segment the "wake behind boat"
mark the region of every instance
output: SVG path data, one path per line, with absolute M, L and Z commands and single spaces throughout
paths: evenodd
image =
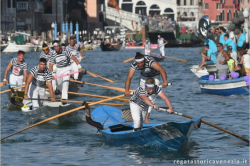
M 152 120 L 150 124 L 143 124 L 142 130 L 134 132 L 133 129 L 134 128 L 130 110 L 125 110 L 121 111 L 113 107 L 103 106 L 104 107 L 99 107 L 92 111 L 91 115 L 92 115 L 94 121 L 103 124 L 104 129 L 100 131 L 102 135 L 108 142 L 114 145 L 118 146 L 122 146 L 127 144 L 140 145 L 161 148 L 175 150 L 179 150 L 187 141 L 193 130 L 200 124 L 201 118 L 199 117 L 192 119 L 187 122 L 170 122 L 166 123 Z

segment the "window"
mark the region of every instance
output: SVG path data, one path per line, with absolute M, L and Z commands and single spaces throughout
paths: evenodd
M 221 21 L 225 21 L 225 14 L 224 9 L 221 14 L 222 14 L 221 19 Z
M 186 0 L 184 0 L 184 4 L 182 5 L 186 5 Z
M 16 8 L 16 0 L 13 0 L 13 2 L 12 7 L 15 8 Z
M 216 15 L 216 21 L 220 21 L 220 15 Z
M 149 8 L 152 9 L 160 9 L 158 5 L 153 5 Z
M 132 2 L 132 0 L 123 0 L 123 2 Z
M 225 0 L 220 0 L 221 4 L 224 4 L 225 2 Z
M 190 5 L 194 5 L 194 0 L 190 0 Z
M 232 17 L 231 10 L 229 10 L 229 12 L 227 14 L 227 21 L 231 21 Z
M 146 5 L 143 1 L 139 1 L 136 5 Z
M 130 12 L 132 12 L 133 6 L 133 4 L 122 4 L 122 10 Z
M 168 12 L 175 12 L 170 8 L 168 8 L 163 11 L 167 13 Z
M 44 14 L 52 14 L 52 1 L 48 0 L 46 0 L 44 3 Z
M 209 9 L 209 4 L 207 3 L 205 3 L 205 9 Z
M 221 3 L 217 3 L 216 5 L 216 9 L 221 9 Z
M 177 0 L 177 6 L 180 6 L 180 0 Z
M 8 0 L 8 8 L 11 8 L 11 0 Z
M 28 2 L 17 2 L 17 10 L 28 10 Z

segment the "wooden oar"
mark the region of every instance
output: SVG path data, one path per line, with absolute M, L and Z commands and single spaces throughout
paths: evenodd
M 6 85 L 18 87 L 22 85 L 10 84 L 6 84 Z
M 7 136 L 1 139 L 2 140 L 3 140 L 14 135 L 26 130 L 41 124 L 46 122 L 57 118 L 68 114 L 82 109 L 85 108 L 85 105 L 65 112 L 63 113 L 61 113 L 57 115 L 46 119 L 37 123 L 27 127 L 14 133 Z M 113 97 L 108 98 L 110 99 L 99 100 L 101 101 L 94 102 L 88 105 L 91 106 L 97 104 L 98 104 L 111 100 L 122 97 L 125 95 L 123 94 L 121 95 L 120 95 Z
M 187 63 L 188 63 L 188 61 L 183 59 L 176 58 L 167 56 L 161 56 L 160 54 L 152 53 L 151 51 L 151 54 L 160 56 L 165 58 L 169 58 L 180 61 Z
M 151 52 L 154 50 L 159 48 L 159 46 L 153 49 L 151 49 Z M 168 43 L 163 43 L 165 47 L 165 45 Z M 162 44 L 161 46 L 163 46 Z
M 94 77 L 98 77 L 96 75 L 88 71 L 87 72 L 87 73 Z
M 81 93 L 75 92 L 68 92 L 68 94 L 72 94 L 86 96 L 93 97 L 102 98 L 106 99 L 111 97 L 108 96 L 95 95 L 91 94 Z M 124 102 L 129 102 L 130 99 L 122 98 L 117 98 L 113 100 Z
M 25 87 L 25 85 L 22 85 L 22 86 L 14 88 L 13 89 L 15 90 Z M 11 89 L 7 89 L 9 90 L 1 91 L 0 94 L 11 91 Z
M 125 89 L 123 88 L 109 86 L 99 85 L 101 84 L 96 84 L 85 82 L 83 83 L 94 86 L 97 86 L 109 89 L 116 90 L 121 92 L 125 92 Z M 133 92 L 136 90 L 131 90 L 129 91 Z
M 126 63 L 133 60 L 135 57 L 133 57 L 129 59 L 123 61 L 123 63 Z
M 121 106 L 131 106 L 127 104 L 111 103 L 99 103 L 102 105 L 108 105 Z M 84 101 L 80 101 L 68 100 L 61 100 L 61 102 L 74 103 L 78 103 L 82 104 L 83 102 Z M 93 102 L 86 101 L 86 102 L 92 104 L 90 103 L 95 103 Z
M 71 82 L 77 82 L 75 83 L 85 84 L 83 83 L 85 82 L 81 81 L 70 79 Z
M 4 86 L 2 81 L 0 84 L 0 87 Z M 8 82 L 9 81 L 6 81 L 6 85 Z
M 94 74 L 94 75 L 107 81 L 111 83 L 114 83 L 114 81 L 107 78 L 101 76 L 97 74 L 93 73 L 89 71 L 87 72 L 93 74 Z
M 202 120 L 200 121 L 208 125 L 218 129 L 234 136 L 248 143 L 249 145 L 249 140 L 245 139 L 246 138 L 240 137 L 240 136 L 233 133 L 227 130 L 213 124 Z M 180 113 L 174 111 L 174 114 L 185 117 L 192 119 L 195 117 L 191 117 L 191 116 Z M 159 110 L 165 111 L 169 112 L 168 111 L 167 109 L 159 108 Z

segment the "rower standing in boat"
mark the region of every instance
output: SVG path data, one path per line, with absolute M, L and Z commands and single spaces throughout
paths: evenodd
M 25 87 L 24 94 L 24 99 L 27 100 L 30 98 L 31 98 L 32 104 L 32 109 L 34 110 L 40 107 L 42 107 L 43 103 L 42 100 L 44 99 L 45 95 L 46 86 L 46 82 L 47 80 L 49 90 L 51 97 L 51 101 L 54 102 L 55 100 L 54 93 L 53 95 L 52 80 L 52 73 L 47 66 L 47 61 L 45 58 L 41 58 L 39 61 L 39 62 L 38 66 L 33 67 L 30 72 L 27 79 L 27 83 Z M 29 90 L 29 94 L 28 92 Z
M 75 39 L 74 37 L 70 37 L 70 44 L 65 48 L 68 52 L 72 52 L 70 53 L 75 56 L 79 62 L 80 64 L 82 58 L 83 59 L 85 58 L 82 53 L 83 49 L 84 51 L 84 46 L 79 42 L 76 43 Z M 77 71 L 78 69 L 77 65 L 73 59 L 71 59 L 70 62 L 71 63 L 70 67 L 72 71 Z M 74 75 L 74 79 L 77 80 L 79 75 L 79 73 L 75 73 Z
M 150 55 L 151 51 L 151 44 L 148 40 L 147 38 L 146 41 L 144 43 L 144 49 L 145 55 Z
M 129 92 L 131 81 L 134 75 L 136 70 L 137 70 L 141 73 L 140 84 L 141 87 L 145 87 L 145 83 L 147 78 L 154 78 L 155 82 L 155 83 L 158 87 L 160 83 L 160 75 L 162 76 L 162 80 L 163 80 L 162 86 L 163 88 L 167 87 L 167 75 L 165 69 L 151 57 L 147 56 L 145 56 L 139 52 L 137 52 L 135 57 L 135 61 L 133 62 L 132 63 L 130 68 L 128 74 L 125 84 L 125 94 L 126 96 L 130 96 L 130 92 Z M 151 102 L 154 103 L 155 98 L 151 98 Z M 148 112 L 150 113 L 152 109 L 150 106 Z
M 148 108 L 151 107 L 157 109 L 159 109 L 160 108 L 156 105 L 155 105 L 152 103 L 150 98 L 156 98 L 156 95 L 160 96 L 165 102 L 169 108 L 169 113 L 173 113 L 173 109 L 170 101 L 163 91 L 162 91 L 160 87 L 155 84 L 155 82 L 154 78 L 147 78 L 146 82 L 144 87 L 140 86 L 138 87 L 133 95 L 130 100 L 130 106 L 131 114 L 133 119 L 134 125 L 134 131 L 142 130 L 143 124 L 144 119 L 146 124 L 151 122 L 148 120 L 150 113 L 149 111 L 148 113 Z
M 13 58 L 9 63 L 6 68 L 5 72 L 4 73 L 3 85 L 6 85 L 7 81 L 7 76 L 10 69 L 12 69 L 12 72 L 9 77 L 9 83 L 11 84 L 18 85 L 22 85 L 26 84 L 27 73 L 28 65 L 25 61 L 24 58 L 25 52 L 21 50 L 18 51 L 18 56 L 17 58 Z M 12 88 L 15 86 L 9 86 Z M 21 89 L 17 90 L 20 91 L 21 91 Z
M 52 55 L 50 59 L 50 70 L 53 71 L 53 64 L 55 64 L 57 68 L 56 72 L 56 76 L 62 75 L 65 74 L 69 74 L 71 70 L 70 65 L 71 65 L 70 60 L 70 59 L 74 60 L 77 65 L 79 73 L 80 71 L 81 73 L 83 69 L 82 69 L 80 64 L 76 57 L 66 50 L 62 50 L 61 45 L 60 47 L 59 41 L 54 41 L 53 44 L 55 51 Z M 56 92 L 58 93 L 58 89 L 59 90 L 62 92 L 61 97 L 61 99 L 68 99 L 68 89 L 70 76 L 66 76 L 61 78 L 56 79 L 56 84 L 57 88 Z
M 49 59 L 53 51 L 53 49 L 52 51 L 46 43 L 43 43 L 42 48 L 43 51 L 40 53 L 40 59 L 43 58 L 45 58 L 47 61 L 47 66 L 49 63 Z
M 158 41 L 157 39 L 158 44 L 158 48 L 160 48 L 161 55 L 164 56 L 165 56 L 165 50 L 164 52 L 165 45 L 166 44 L 169 42 L 163 38 L 160 37 L 162 36 L 158 35 Z M 164 42 L 165 40 L 165 43 Z

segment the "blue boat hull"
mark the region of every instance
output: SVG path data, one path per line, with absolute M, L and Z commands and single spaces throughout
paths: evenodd
M 224 80 L 220 80 L 210 81 L 206 79 L 202 79 L 199 81 L 201 90 L 201 92 L 206 93 L 220 95 L 249 95 L 249 87 L 246 86 L 246 82 L 242 79 L 244 78 L 235 78 L 237 79 Z
M 151 124 L 143 124 L 143 130 L 134 132 L 133 129 L 133 122 L 128 122 L 122 118 L 117 118 L 117 116 L 123 117 L 121 115 L 121 111 L 112 107 L 105 106 L 103 107 L 99 107 L 94 110 L 92 114 L 96 121 L 103 123 L 105 119 L 109 118 L 108 119 L 104 126 L 107 130 L 102 130 L 100 131 L 106 140 L 108 142 L 115 146 L 132 145 L 141 145 L 145 146 L 161 148 L 175 150 L 179 150 L 188 139 L 193 130 L 199 126 L 201 119 L 200 117 L 192 119 L 187 122 L 174 122 L 164 123 L 155 121 L 151 121 Z

